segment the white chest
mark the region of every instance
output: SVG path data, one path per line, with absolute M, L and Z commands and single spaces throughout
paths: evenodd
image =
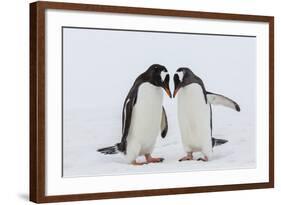
M 178 109 L 180 116 L 182 113 L 183 117 L 185 114 L 189 114 L 189 116 L 191 115 L 192 117 L 200 115 L 201 112 L 205 112 L 206 108 L 208 107 L 205 101 L 205 100 L 202 88 L 201 87 L 199 84 L 194 83 L 180 89 L 178 93 Z
M 163 93 L 162 88 L 153 85 L 149 83 L 143 83 L 139 88 L 138 92 L 137 101 L 134 107 L 132 114 L 132 118 L 130 130 L 130 133 L 133 137 L 145 142 L 150 141 L 154 141 L 158 134 L 160 130 L 161 117 L 162 113 Z
M 210 140 L 210 111 L 209 104 L 206 104 L 202 88 L 199 84 L 191 84 L 179 90 L 178 95 L 178 119 L 182 138 L 184 145 L 187 145 L 191 147 L 196 147 L 198 148 L 204 144 L 205 142 Z

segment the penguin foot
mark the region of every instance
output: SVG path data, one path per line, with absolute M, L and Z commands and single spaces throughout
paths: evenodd
M 164 161 L 164 158 L 154 158 L 149 154 L 145 155 L 145 156 L 147 163 L 159 163 Z
M 208 161 L 208 157 L 206 156 L 202 157 L 204 158 L 201 157 L 196 160 L 199 161 L 204 161 L 204 162 Z
M 151 159 L 147 160 L 147 163 L 159 163 L 164 161 L 164 158 L 149 158 Z
M 146 162 L 138 162 L 135 160 L 130 164 L 138 166 L 140 165 L 144 165 L 148 163 Z
M 187 155 L 178 160 L 181 162 L 182 161 L 186 161 L 193 160 L 193 157 L 192 152 L 188 152 L 190 153 L 187 153 Z

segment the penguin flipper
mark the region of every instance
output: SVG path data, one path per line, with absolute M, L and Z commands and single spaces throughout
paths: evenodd
M 206 94 L 208 103 L 214 105 L 221 105 L 227 107 L 228 107 L 237 111 L 240 112 L 240 108 L 238 104 L 233 100 L 229 98 L 219 94 L 212 93 L 207 91 Z
M 162 105 L 162 111 L 161 126 L 161 134 L 162 138 L 165 138 L 168 131 L 168 123 L 165 109 Z
M 137 89 L 133 86 L 130 91 L 128 95 L 125 100 L 123 108 L 122 119 L 122 137 L 121 142 L 117 144 L 117 146 L 118 150 L 125 153 L 126 155 L 127 139 L 131 123 L 132 114 L 133 108 L 136 102 L 137 98 Z

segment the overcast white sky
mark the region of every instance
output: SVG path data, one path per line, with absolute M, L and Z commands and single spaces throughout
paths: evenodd
M 106 104 L 110 106 L 114 103 L 118 107 L 123 101 L 127 93 L 136 77 L 154 63 L 158 63 L 166 66 L 172 76 L 176 69 L 182 66 L 186 66 L 192 69 L 204 82 L 207 90 L 224 94 L 231 97 L 248 106 L 255 103 L 255 99 L 256 39 L 252 37 L 238 37 L 184 34 L 153 33 L 141 32 L 115 31 L 87 29 L 78 29 L 64 28 L 64 106 L 65 110 L 73 108 L 98 106 Z M 171 89 L 173 89 L 173 82 L 170 82 Z

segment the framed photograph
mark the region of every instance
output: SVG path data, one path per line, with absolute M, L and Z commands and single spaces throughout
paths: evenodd
M 161 195 L 267 188 L 274 188 L 274 16 L 265 16 L 127 7 L 49 2 L 36 2 L 30 4 L 30 200 L 36 203 Z

